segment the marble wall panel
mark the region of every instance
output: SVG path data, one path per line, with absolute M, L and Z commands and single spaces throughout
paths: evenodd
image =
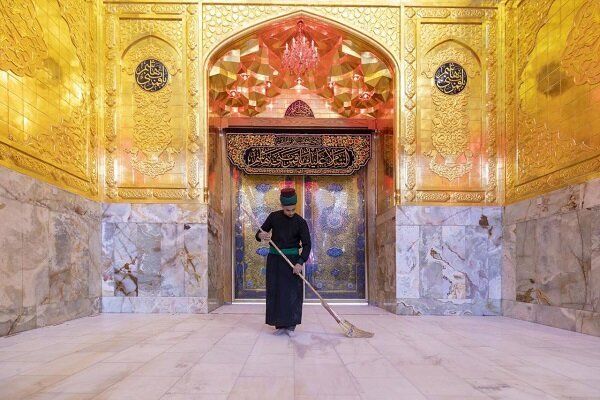
M 540 303 L 548 305 L 560 303 L 560 271 L 557 272 L 558 263 L 561 257 L 560 240 L 561 236 L 560 232 L 561 224 L 561 220 L 560 216 L 555 215 L 546 218 L 542 218 L 534 222 L 528 221 L 529 224 L 537 224 L 534 237 L 527 237 L 523 238 L 535 253 L 534 262 L 534 275 L 530 279 L 537 289 L 537 297 Z
M 421 260 L 420 271 L 420 284 L 419 293 L 420 297 L 440 298 L 450 291 L 450 282 L 444 279 L 443 271 L 449 270 L 448 263 L 443 260 L 444 255 L 441 254 L 442 244 L 442 226 L 423 226 L 420 230 L 420 239 L 421 245 L 419 249 L 419 259 Z
M 505 207 L 505 213 L 504 224 L 513 224 L 518 222 L 532 220 L 571 211 L 575 209 L 581 208 L 582 196 L 580 186 L 573 186 L 535 198 L 525 200 Z
M 111 223 L 103 222 L 101 232 L 101 255 L 100 262 L 102 286 L 102 295 L 112 296 L 115 292 L 115 284 L 113 274 L 113 262 L 117 224 Z
M 411 315 L 424 315 L 428 314 L 447 315 L 467 314 L 478 315 L 497 315 L 501 312 L 502 246 L 502 210 L 498 207 L 441 207 L 403 206 L 396 209 L 396 277 L 397 313 Z
M 559 261 L 560 269 L 560 303 L 562 307 L 581 309 L 591 309 L 590 277 L 591 263 L 591 230 L 592 216 L 598 212 L 583 209 L 574 212 L 561 215 L 560 238 L 560 253 L 562 257 Z
M 425 298 L 418 299 L 397 299 L 396 315 L 409 315 L 413 316 L 420 315 L 434 315 L 457 316 L 467 315 L 484 316 L 493 316 L 500 315 L 502 311 L 501 304 L 501 300 L 495 299 L 488 299 L 484 301 L 476 302 L 468 300 L 456 300 Z
M 90 255 L 89 243 L 90 229 L 97 229 L 86 221 L 72 215 L 50 212 L 50 228 L 49 232 L 50 244 L 49 290 L 50 298 L 50 303 L 57 303 L 61 301 L 72 301 L 82 297 L 87 297 L 88 289 L 88 274 L 90 267 L 89 259 Z
M 101 297 L 102 304 L 101 308 L 103 313 L 174 313 L 208 313 L 207 297 Z
M 516 299 L 516 254 L 517 250 L 516 231 L 517 227 L 516 223 L 511 225 L 507 225 L 503 227 L 503 246 L 502 259 L 501 282 L 501 299 Z
M 88 273 L 88 281 L 89 297 L 94 299 L 99 298 L 102 294 L 102 238 L 100 220 L 98 220 L 94 229 L 90 229 L 88 240 L 88 247 L 90 255 Z
M 0 202 L 0 218 L 2 222 L 0 225 L 0 252 L 3 254 L 0 258 L 0 280 L 3 289 L 0 293 L 0 304 L 8 310 L 16 310 L 22 307 L 23 303 L 23 289 L 22 285 L 23 277 L 23 267 L 22 263 L 23 245 L 22 231 L 23 211 L 20 202 L 3 198 Z
M 533 222 L 527 221 L 516 224 L 515 234 L 516 236 L 516 249 L 515 254 L 518 267 L 516 270 L 516 299 L 521 299 L 538 296 L 538 283 L 536 278 L 535 263 L 537 251 L 535 244 L 532 240 L 518 240 L 518 238 L 530 237 L 535 238 L 537 225 Z
M 161 230 L 160 247 L 158 248 L 161 257 L 159 267 L 159 272 L 160 296 L 173 297 L 184 296 L 185 292 L 184 279 L 184 255 L 182 251 L 183 247 L 183 224 L 163 224 L 158 226 Z
M 97 313 L 99 309 L 100 281 L 97 273 L 100 263 L 100 205 L 0 166 L 0 335 L 10 334 Z
M 589 181 L 580 185 L 581 196 L 582 202 L 582 208 L 591 209 L 591 208 L 600 207 L 600 179 L 594 179 L 596 180 Z
M 46 208 L 34 206 L 26 203 L 22 203 L 23 217 L 22 225 L 23 239 L 23 250 L 22 254 L 23 266 L 23 307 L 31 307 L 50 303 L 50 276 L 48 272 L 50 265 L 50 211 Z
M 418 226 L 404 226 L 396 225 L 396 294 L 398 298 L 419 298 L 420 278 L 420 255 L 419 251 L 420 237 L 420 230 Z
M 368 279 L 369 283 L 369 302 L 390 311 L 394 311 L 396 303 L 396 291 L 397 287 L 396 280 L 396 234 L 397 228 L 395 222 L 395 211 L 393 208 L 386 211 L 376 218 L 375 239 L 375 262 L 376 268 L 369 271 Z
M 576 314 L 575 331 L 582 333 L 596 336 L 600 336 L 600 313 L 588 311 L 576 310 L 575 312 Z
M 599 300 L 600 296 L 600 261 L 598 251 L 600 240 L 600 179 L 580 185 L 568 187 L 542 196 L 506 206 L 504 211 L 507 218 L 504 228 L 503 287 L 502 294 L 504 315 L 570 330 L 599 335 L 600 318 Z M 515 281 L 515 290 L 511 287 Z
M 206 207 L 202 205 L 154 204 L 104 204 L 103 209 L 101 263 L 102 276 L 102 312 L 206 312 L 208 291 L 208 248 Z M 120 300 L 115 297 L 126 297 Z
M 204 297 L 208 296 L 208 253 L 207 248 L 208 244 L 208 229 L 206 224 L 184 224 L 182 238 L 183 239 L 181 256 L 182 256 L 184 287 L 185 295 L 191 297 Z M 214 265 L 219 267 L 222 265 L 218 262 Z
M 208 245 L 208 251 L 204 252 L 206 255 L 206 274 L 208 281 L 207 296 L 208 294 L 208 308 L 209 312 L 223 305 L 225 300 L 224 292 L 225 288 L 225 278 L 226 274 L 223 268 L 227 268 L 225 261 L 225 256 L 224 251 L 229 248 L 224 245 L 224 219 L 222 215 L 217 212 L 211 207 L 208 214 L 208 220 L 207 229 L 203 231 L 206 236 Z M 197 274 L 198 266 L 194 265 L 195 274 Z M 195 252 L 201 249 L 196 249 Z
M 590 232 L 591 239 L 590 270 L 589 287 L 588 291 L 589 295 L 589 303 L 593 311 L 600 313 L 600 213 L 594 212 L 591 218 L 591 234 Z
M 138 296 L 151 297 L 159 296 L 161 291 L 161 264 L 163 252 L 160 244 L 163 243 L 162 230 L 162 224 L 156 224 L 142 223 L 137 225 L 137 241 L 136 245 L 139 257 L 137 273 L 138 289 Z M 165 237 L 164 242 L 166 246 L 174 246 L 175 242 L 174 238 L 169 237 Z
M 106 203 L 102 205 L 103 215 L 102 214 L 103 222 L 110 223 L 132 222 L 139 223 L 207 223 L 208 217 L 208 207 L 204 204 L 140 204 L 118 203 Z

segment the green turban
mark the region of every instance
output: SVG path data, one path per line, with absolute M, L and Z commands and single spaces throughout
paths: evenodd
M 283 206 L 288 206 L 297 204 L 297 197 L 296 192 L 294 188 L 284 188 L 281 190 L 280 197 L 280 201 Z

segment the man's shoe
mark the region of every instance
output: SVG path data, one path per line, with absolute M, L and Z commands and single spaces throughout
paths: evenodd
M 283 334 L 286 333 L 286 329 L 282 328 L 278 329 L 277 329 L 273 332 L 273 336 L 274 335 L 278 336 Z
M 290 338 L 296 337 L 297 334 L 296 333 L 294 330 L 286 329 L 286 333 L 287 333 L 289 337 L 292 337 Z

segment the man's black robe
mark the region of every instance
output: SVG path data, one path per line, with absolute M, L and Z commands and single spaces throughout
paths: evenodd
M 294 274 L 292 268 L 288 265 L 283 257 L 277 254 L 269 254 L 267 258 L 266 287 L 266 324 L 278 327 L 290 327 L 301 323 L 303 296 L 303 283 L 300 277 Z M 301 242 L 302 252 L 298 255 L 288 255 L 289 260 L 294 264 L 302 264 L 307 261 L 311 250 L 310 236 L 307 223 L 302 217 L 296 214 L 292 218 L 288 217 L 280 210 L 270 214 L 262 225 L 262 229 L 266 232 L 272 231 L 272 241 L 281 249 L 299 248 Z M 255 239 L 260 240 L 258 231 Z

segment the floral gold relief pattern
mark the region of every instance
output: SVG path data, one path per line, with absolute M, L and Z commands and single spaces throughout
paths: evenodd
M 36 13 L 33 0 L 0 0 L 0 69 L 9 70 L 20 76 L 33 76 L 37 68 L 41 67 L 42 62 L 47 56 L 47 45 L 44 39 L 44 34 Z
M 182 20 L 177 21 L 167 20 L 154 20 L 140 19 L 130 21 L 120 30 L 120 44 L 122 49 L 126 49 L 125 48 L 141 38 L 150 34 L 151 35 L 159 37 L 165 40 L 169 40 L 176 44 L 180 49 L 183 45 L 183 38 L 184 32 Z
M 468 104 L 469 90 L 464 91 L 456 95 L 447 95 L 440 92 L 432 87 L 432 96 L 434 108 L 432 143 L 435 149 L 423 154 L 430 158 L 429 168 L 438 175 L 450 180 L 454 180 L 468 173 L 472 168 L 473 153 L 469 149 L 468 115 L 466 111 Z M 464 157 L 464 161 L 460 162 L 459 157 Z
M 599 104 L 593 93 L 597 92 L 600 82 L 600 63 L 597 56 L 600 39 L 600 5 L 594 0 L 577 0 L 566 2 L 551 0 L 538 0 L 507 3 L 506 53 L 507 57 L 506 90 L 506 201 L 509 203 L 554 190 L 566 185 L 581 182 L 599 175 L 600 159 L 600 126 L 594 116 L 600 112 Z M 553 51 L 547 51 L 547 43 L 552 43 Z
M 105 29 L 105 136 L 104 151 L 106 163 L 105 182 L 105 193 L 110 199 L 141 202 L 156 201 L 187 201 L 197 199 L 202 192 L 200 176 L 202 158 L 200 156 L 203 144 L 199 134 L 198 110 L 200 102 L 198 56 L 198 6 L 194 4 L 113 3 L 104 5 L 106 14 L 104 21 Z M 146 60 L 154 60 L 165 65 L 163 77 L 139 77 L 137 84 L 134 74 L 139 65 Z M 138 83 L 150 90 L 143 90 Z
M 1 0 L 0 5 L 0 73 L 3 77 L 0 90 L 9 100 L 1 101 L 0 126 L 4 127 L 0 133 L 0 164 L 27 173 L 76 193 L 94 198 L 98 195 L 98 175 L 97 156 L 98 150 L 96 69 L 89 66 L 95 65 L 96 33 L 95 2 L 64 0 L 17 1 Z
M 535 46 L 535 42 L 538 32 L 547 21 L 548 13 L 555 0 L 531 0 L 522 2 L 519 6 L 519 15 L 524 17 L 518 21 L 520 34 L 518 38 L 518 74 L 520 75 L 528 60 L 528 56 Z
M 207 55 L 218 43 L 245 28 L 278 16 L 282 16 L 295 11 L 303 11 L 326 17 L 349 26 L 382 43 L 395 55 L 399 53 L 399 37 L 400 9 L 396 7 L 320 7 L 314 6 L 299 8 L 291 6 L 243 5 L 203 5 L 203 46 Z
M 262 5 L 258 6 L 252 5 L 204 5 L 202 9 L 203 37 L 202 43 L 206 54 L 219 43 L 239 30 L 247 27 L 251 24 L 291 12 L 294 8 L 291 6 L 266 6 Z
M 428 23 L 421 25 L 421 29 L 420 36 L 421 40 L 420 45 L 423 49 L 430 49 L 442 42 L 452 39 L 459 40 L 473 49 L 478 52 L 482 50 L 481 25 L 477 24 L 440 24 Z
M 497 11 L 491 8 L 405 7 L 403 63 L 404 81 L 402 146 L 404 163 L 403 167 L 404 201 L 418 203 L 494 203 L 498 202 L 497 167 L 497 68 Z M 462 76 L 462 81 L 440 89 L 436 88 L 436 72 L 442 65 L 451 65 L 458 71 L 463 67 L 465 73 L 456 75 L 452 79 Z M 443 74 L 437 78 L 444 80 Z
M 200 187 L 200 176 L 202 165 L 201 150 L 206 144 L 202 139 L 200 132 L 199 114 L 200 94 L 200 70 L 198 66 L 200 61 L 198 46 L 200 38 L 199 30 L 198 5 L 188 5 L 186 18 L 187 22 L 187 65 L 188 83 L 187 100 L 188 110 L 187 114 L 188 124 L 188 143 L 187 147 L 188 153 L 188 163 L 187 167 L 188 179 L 187 197 L 193 200 L 197 199 L 202 195 L 204 195 L 201 200 L 206 200 L 207 196 L 207 191 Z
M 134 130 L 133 134 L 134 146 L 130 149 L 124 150 L 131 155 L 131 164 L 134 169 L 149 177 L 155 178 L 166 173 L 175 167 L 175 161 L 172 155 L 180 153 L 181 149 L 169 146 L 173 140 L 173 137 L 169 107 L 173 92 L 164 71 L 148 71 L 146 75 L 164 79 L 161 83 L 161 90 L 152 91 L 146 90 L 144 85 L 140 86 L 139 67 L 146 61 L 155 60 L 147 57 L 157 57 L 156 61 L 174 76 L 179 73 L 180 67 L 171 55 L 163 48 L 148 44 L 134 50 L 126 56 L 125 72 L 131 75 L 136 74 L 136 83 L 133 88 L 134 108 Z M 167 160 L 161 158 L 165 152 Z M 142 153 L 146 159 L 139 158 Z M 149 79 L 143 79 L 145 84 Z
M 587 0 L 577 13 L 573 27 L 569 34 L 566 46 L 562 56 L 562 65 L 569 75 L 573 76 L 575 84 L 579 85 L 584 83 L 593 84 L 600 83 L 600 59 L 599 55 L 600 49 L 600 2 L 593 0 Z
M 134 147 L 128 151 L 131 155 L 131 161 L 133 168 L 144 174 L 153 178 L 166 173 L 174 168 L 175 162 L 173 155 L 179 153 L 179 149 L 169 146 L 173 138 L 171 133 L 170 116 L 166 111 L 172 94 L 171 88 L 167 87 L 159 92 L 146 92 L 136 86 L 134 90 L 134 98 L 136 105 L 134 116 L 135 125 L 134 130 Z M 161 158 L 164 152 L 168 155 L 166 160 Z M 140 153 L 144 153 L 145 159 L 139 159 Z
M 466 89 L 456 94 L 444 93 L 440 91 L 436 80 L 436 85 L 432 85 L 431 91 L 434 108 L 434 115 L 432 121 L 433 130 L 431 139 L 434 149 L 423 154 L 430 158 L 429 168 L 436 174 L 449 180 L 454 180 L 470 172 L 473 165 L 473 154 L 469 147 L 470 137 L 468 128 L 469 118 L 467 111 L 470 93 Z M 428 60 L 427 67 L 423 73 L 426 77 L 438 79 L 436 75 L 442 66 L 453 65 L 454 69 L 466 67 L 457 78 L 449 78 L 455 80 L 459 79 L 463 88 L 467 85 L 468 77 L 479 75 L 479 66 L 465 52 L 452 49 L 437 52 Z M 440 68 L 435 69 L 439 64 Z
M 409 202 L 415 201 L 416 195 L 415 190 L 416 182 L 416 142 L 417 142 L 415 101 L 416 93 L 416 25 L 414 20 L 415 12 L 412 8 L 407 8 L 405 12 L 407 19 L 405 26 L 404 48 L 405 52 L 404 60 L 405 64 L 404 71 L 405 86 L 404 90 L 406 98 L 404 102 L 404 113 L 405 133 L 402 142 L 405 153 L 405 184 L 404 199 Z

